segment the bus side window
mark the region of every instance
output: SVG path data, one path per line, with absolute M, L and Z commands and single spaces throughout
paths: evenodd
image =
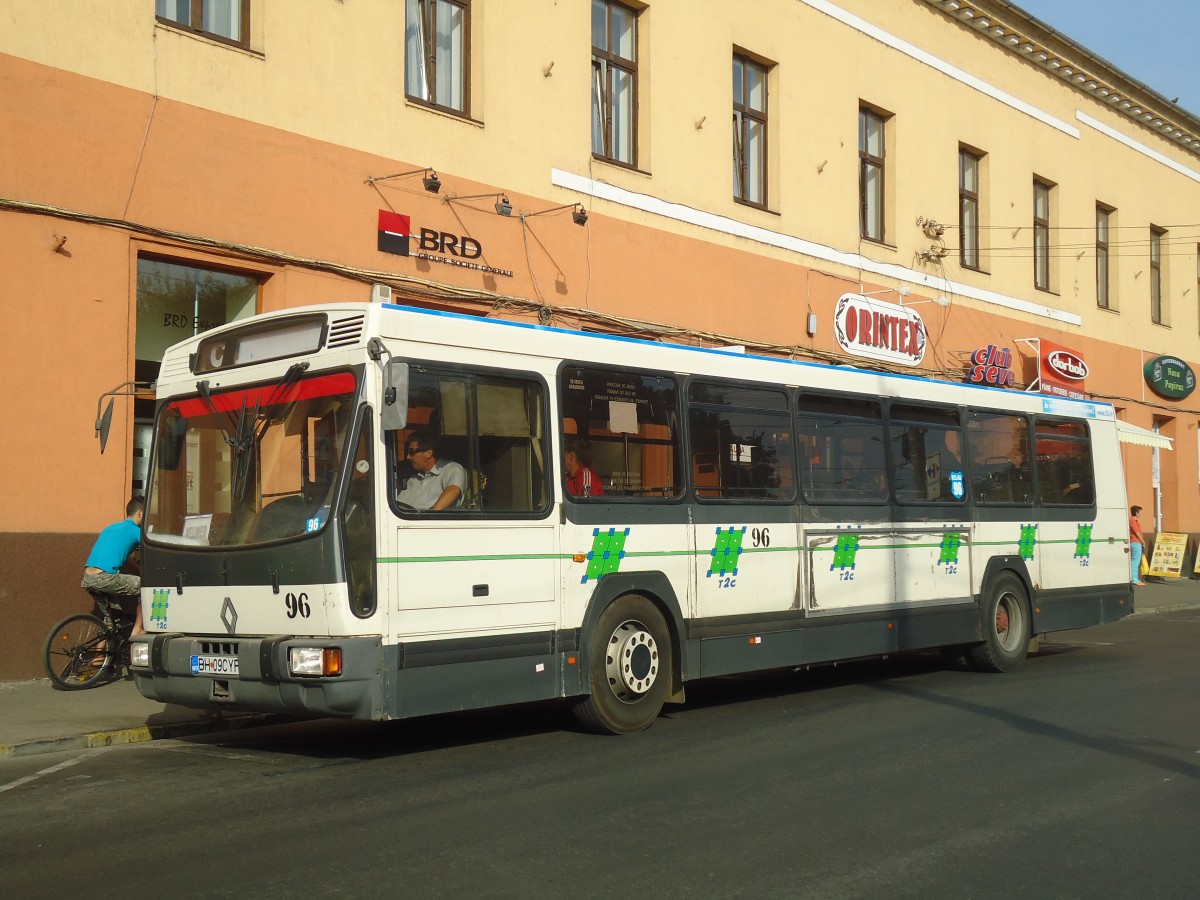
M 459 464 L 464 470 L 465 487 L 460 502 L 446 513 L 484 512 L 488 513 L 535 512 L 548 509 L 548 477 L 544 387 L 535 377 L 477 369 L 438 369 L 415 363 L 410 366 L 409 391 L 409 427 L 398 439 L 423 431 L 436 445 L 438 459 Z M 403 457 L 408 441 L 399 439 L 389 446 L 394 498 L 398 498 L 407 477 L 413 474 L 411 465 Z
M 1028 420 L 1020 415 L 971 412 L 968 417 L 967 430 L 973 498 L 981 504 L 1032 504 L 1031 461 Z
M 560 385 L 563 436 L 577 434 L 589 441 L 592 459 L 591 468 L 602 478 L 605 500 L 633 497 L 646 500 L 673 498 L 681 493 L 678 387 L 674 379 L 666 376 L 566 366 L 562 370 Z
M 741 499 L 771 501 L 792 501 L 795 491 L 795 471 L 788 397 L 784 391 L 734 384 L 693 381 L 689 386 L 689 440 L 693 451 L 692 470 L 697 496 L 708 499 Z
M 1035 426 L 1035 445 L 1039 499 L 1045 505 L 1089 505 L 1095 502 L 1095 488 L 1090 439 L 1086 425 L 1080 422 L 1039 419 Z
M 840 397 L 802 395 L 797 402 L 797 428 L 802 479 L 801 486 L 805 501 L 811 504 L 834 503 L 883 503 L 888 497 L 884 445 L 884 434 L 881 405 L 877 402 Z

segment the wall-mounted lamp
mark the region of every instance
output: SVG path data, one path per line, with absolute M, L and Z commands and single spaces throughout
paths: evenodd
M 903 299 L 911 294 L 911 288 L 907 285 L 903 285 L 898 288 L 881 289 L 876 291 L 866 292 L 860 290 L 861 296 L 869 296 L 894 292 L 898 294 L 901 298 L 901 303 L 903 303 Z
M 512 210 L 512 206 L 510 201 L 506 194 L 500 193 L 484 193 L 472 195 L 447 195 L 443 200 L 448 203 L 475 199 L 490 198 L 495 199 L 494 207 L 497 214 L 506 217 L 511 216 Z
M 431 168 L 426 167 L 403 172 L 390 174 L 386 176 L 370 177 L 366 180 L 366 184 L 373 184 L 377 182 L 406 177 L 422 173 L 422 179 L 425 191 L 436 194 L 441 190 L 441 183 L 436 172 Z
M 527 217 L 539 216 L 567 209 L 572 209 L 572 220 L 576 225 L 583 226 L 588 222 L 588 216 L 586 210 L 581 203 L 571 203 L 557 206 L 531 213 L 521 213 L 519 217 L 523 222 Z
M 902 297 L 900 305 L 908 307 L 929 303 L 933 303 L 943 308 L 950 305 L 950 301 L 946 296 L 942 295 L 934 299 L 920 300 L 906 303 Z

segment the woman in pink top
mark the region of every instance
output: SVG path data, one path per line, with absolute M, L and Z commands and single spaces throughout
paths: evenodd
M 1146 583 L 1141 580 L 1140 565 L 1144 550 L 1144 536 L 1138 518 L 1142 508 L 1136 505 L 1131 507 L 1129 524 L 1130 532 L 1131 567 L 1131 580 L 1134 585 L 1140 585 Z

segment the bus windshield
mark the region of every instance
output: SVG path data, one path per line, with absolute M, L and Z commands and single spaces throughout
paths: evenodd
M 159 410 L 150 494 L 147 503 L 147 537 L 152 542 L 225 547 L 246 546 L 296 537 L 321 530 L 328 519 L 355 404 L 356 386 L 354 375 L 344 372 L 301 377 L 304 367 L 298 364 L 278 383 L 211 392 L 206 381 L 198 383 L 199 395 L 170 401 Z

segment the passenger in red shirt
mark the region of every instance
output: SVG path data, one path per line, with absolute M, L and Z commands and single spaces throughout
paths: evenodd
M 604 492 L 600 477 L 590 468 L 591 456 L 590 442 L 580 438 L 568 438 L 564 455 L 565 469 L 568 476 L 567 491 L 573 496 L 599 496 Z

